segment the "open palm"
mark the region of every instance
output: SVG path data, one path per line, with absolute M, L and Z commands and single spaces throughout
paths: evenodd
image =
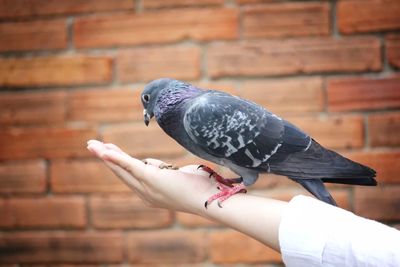
M 156 159 L 146 159 L 146 164 L 142 161 L 132 157 L 113 144 L 105 144 L 96 140 L 90 140 L 87 147 L 92 153 L 104 161 L 104 162 L 117 176 L 142 198 L 145 202 L 151 206 L 198 214 L 204 209 L 203 203 L 209 196 L 217 191 L 214 183 L 209 178 L 208 174 L 202 170 L 198 170 L 198 165 L 189 165 L 176 170 L 166 169 L 160 169 L 159 166 L 166 163 Z

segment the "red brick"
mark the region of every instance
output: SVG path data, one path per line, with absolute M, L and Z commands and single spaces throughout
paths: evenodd
M 331 189 L 329 184 L 326 184 L 326 187 L 327 185 L 329 189 L 328 189 L 340 208 L 347 210 L 352 211 L 352 201 L 351 203 L 352 197 L 352 192 L 351 190 L 343 189 Z M 338 184 L 330 184 L 335 186 Z M 354 186 L 354 188 L 356 187 L 358 186 Z
M 259 263 L 272 262 L 276 263 L 281 262 L 281 258 L 280 254 L 255 240 L 238 232 L 231 230 L 225 231 L 215 231 L 210 234 L 210 253 L 211 261 L 218 264 L 227 263 Z
M 379 184 L 383 183 L 388 184 L 400 184 L 400 175 L 399 177 L 400 169 L 400 151 L 372 151 L 370 152 L 357 152 L 349 153 L 347 156 L 351 159 L 366 165 L 376 170 L 377 174 L 377 180 Z
M 102 57 L 75 55 L 73 56 L 49 56 L 26 58 L 6 58 L 0 59 L 0 86 L 19 87 L 60 86 L 67 85 L 90 84 L 97 84 L 110 82 L 112 77 L 111 70 L 112 60 L 108 57 Z
M 17 51 L 38 50 L 61 49 L 67 47 L 67 35 L 66 20 L 55 20 L 51 21 L 41 21 L 27 22 L 5 23 L 0 24 L 0 51 Z
M 3 220 L 0 220 L 0 227 L 3 228 L 65 228 L 83 228 L 87 222 L 84 198 L 75 196 L 73 197 L 24 198 L 2 199 L 0 202 L 0 216 Z
M 193 85 L 197 86 L 204 89 L 209 89 L 221 91 L 234 95 L 240 95 L 240 92 L 232 82 L 218 81 L 202 81 L 198 82 L 194 82 Z
M 400 34 L 391 34 L 386 37 L 386 55 L 388 59 L 388 62 L 393 66 L 397 68 L 400 68 Z
M 364 143 L 364 125 L 362 116 L 335 116 L 323 117 L 325 116 L 317 117 L 308 116 L 306 117 L 293 117 L 287 118 L 288 120 L 309 134 L 318 142 L 325 147 L 333 149 L 342 148 L 353 148 L 362 147 Z
M 237 0 L 236 2 L 241 5 L 250 4 L 267 3 L 278 2 L 283 0 Z
M 100 161 L 93 159 L 87 160 L 59 160 L 51 162 L 50 168 L 51 188 L 53 192 L 62 193 L 97 193 L 112 192 L 116 193 L 125 192 L 131 192 L 131 190 L 121 181 Z
M 369 116 L 368 124 L 368 128 L 370 136 L 370 146 L 400 146 L 400 134 L 399 136 L 400 128 L 400 113 L 384 113 L 382 114 L 375 114 Z
M 152 121 L 148 128 L 143 123 L 129 124 L 125 124 L 106 127 L 103 131 L 104 142 L 108 142 L 113 143 L 121 147 L 126 152 L 131 154 L 135 157 L 142 158 L 153 157 L 159 157 L 178 156 L 183 154 L 185 150 L 176 142 L 170 137 L 162 131 L 155 121 Z
M 121 262 L 123 259 L 123 248 L 122 235 L 118 233 L 104 233 L 54 232 L 44 232 L 40 233 L 30 232 L 21 232 L 19 233 L 11 233 L 3 234 L 0 240 L 0 263 L 93 263 L 106 263 Z
M 139 197 L 133 196 L 109 196 L 107 197 L 92 197 L 90 202 L 91 218 L 92 223 L 95 228 L 158 228 L 170 226 L 173 221 L 172 213 L 165 209 L 160 209 L 147 207 Z
M 324 107 L 323 82 L 321 78 L 303 78 L 301 79 L 283 79 L 273 80 L 255 81 L 243 82 L 241 87 L 242 91 L 241 96 L 262 105 L 271 111 L 279 114 L 284 113 L 295 113 L 323 111 Z
M 217 43 L 209 46 L 207 58 L 209 75 L 214 78 L 229 76 L 249 76 L 282 75 L 302 73 L 342 72 L 377 71 L 382 69 L 380 46 L 380 40 L 370 37 L 360 37 L 358 38 L 332 39 L 330 38 L 296 39 L 291 39 L 267 41 L 250 41 L 242 43 Z
M 400 2 L 397 0 L 351 0 L 347 1 L 338 1 L 337 8 L 337 18 L 339 31 L 347 34 L 351 33 L 383 31 L 400 29 L 400 22 L 399 18 L 400 8 Z
M 44 162 L 40 160 L 34 160 L 30 161 L 20 161 L 4 162 L 0 163 L 0 193 L 44 193 L 46 190 L 46 167 Z
M 119 88 L 117 89 L 105 89 L 83 90 L 76 90 L 69 93 L 67 102 L 68 110 L 68 115 L 67 119 L 71 121 L 110 122 L 114 122 L 138 120 L 143 121 L 143 107 L 140 98 L 141 90 L 134 90 L 126 88 Z
M 196 47 L 191 46 L 189 47 L 146 47 L 127 50 L 123 50 L 118 53 L 117 60 L 118 76 L 121 81 L 126 82 L 148 81 L 162 77 L 169 77 L 179 79 L 184 79 L 188 80 L 192 79 L 196 79 L 200 77 L 200 50 Z
M 97 132 L 89 128 L 77 127 L 62 128 L 50 127 L 34 127 L 30 128 L 16 128 L 0 129 L 0 160 L 15 159 L 42 158 L 56 158 L 71 157 L 88 156 L 89 154 L 86 148 L 86 144 L 87 140 L 92 139 L 97 136 Z
M 135 4 L 130 0 L 115 0 L 111 1 L 107 0 L 77 0 L 59 1 L 37 0 L 0 0 L 0 17 L 5 18 L 13 18 L 35 16 L 57 15 L 66 14 L 72 14 L 107 11 L 118 10 L 132 10 Z
M 326 3 L 284 3 L 280 4 L 273 4 L 262 6 L 248 7 L 244 9 L 242 22 L 243 24 L 243 34 L 245 38 L 250 38 L 299 36 L 328 35 L 330 32 L 330 26 L 329 5 Z
M 387 221 L 396 221 L 400 220 L 400 186 L 393 186 L 391 187 L 356 187 L 354 195 L 354 203 L 355 213 L 361 216 L 376 220 Z
M 224 4 L 224 0 L 204 0 L 200 1 L 196 0 L 145 0 L 142 2 L 143 8 L 148 9 L 162 8 L 181 7 L 203 6 L 220 6 Z
M 58 91 L 56 92 L 24 92 L 2 93 L 0 95 L 0 124 L 4 126 L 7 125 L 23 125 L 30 124 L 28 125 L 41 124 L 53 124 L 65 122 L 66 110 L 65 104 L 66 100 L 66 92 Z
M 378 79 L 364 78 L 355 78 L 357 77 L 342 79 L 331 79 L 328 83 L 328 103 L 330 111 L 341 111 L 364 110 L 371 110 L 391 108 L 396 108 L 400 107 L 400 76 L 393 76 L 391 77 Z
M 145 232 L 137 232 L 129 234 L 128 239 L 128 257 L 130 262 L 135 263 L 160 263 L 164 264 L 173 263 L 195 263 L 204 262 L 206 255 L 205 249 L 206 247 L 206 236 L 204 232 L 180 231 L 149 231 Z
M 232 9 L 196 9 L 170 10 L 138 14 L 123 14 L 91 17 L 76 19 L 74 26 L 75 38 L 74 40 L 77 47 L 100 47 L 111 46 L 175 42 L 187 39 L 206 41 L 220 39 L 232 39 L 237 38 L 238 11 Z
M 185 227 L 202 227 L 215 226 L 219 225 L 217 223 L 207 219 L 203 217 L 192 214 L 180 212 L 177 212 L 176 214 L 176 218 L 179 223 Z

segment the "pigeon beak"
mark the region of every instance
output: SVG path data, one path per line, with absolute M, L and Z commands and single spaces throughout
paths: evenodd
M 143 112 L 144 118 L 144 122 L 146 126 L 148 126 L 150 122 L 150 118 L 151 119 L 149 114 L 148 114 L 146 109 L 144 109 Z

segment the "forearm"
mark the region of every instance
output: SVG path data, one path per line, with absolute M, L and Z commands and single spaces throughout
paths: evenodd
M 255 196 L 248 194 L 238 194 L 233 196 L 228 200 L 224 202 L 221 209 L 216 203 L 203 210 L 200 215 L 230 227 L 239 231 L 259 241 L 277 251 L 280 251 L 279 240 L 279 227 L 283 211 L 288 203 L 286 202 Z

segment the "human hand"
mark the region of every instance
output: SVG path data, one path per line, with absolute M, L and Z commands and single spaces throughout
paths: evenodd
M 178 170 L 160 169 L 159 166 L 164 162 L 154 159 L 147 159 L 148 164 L 130 156 L 113 144 L 107 144 L 91 139 L 88 143 L 88 149 L 95 155 L 104 161 L 107 166 L 140 197 L 149 205 L 179 211 L 196 214 L 236 229 L 279 251 L 278 233 L 281 215 L 286 202 L 279 201 L 266 198 L 242 194 L 236 194 L 227 201 L 222 209 L 215 205 L 211 205 L 208 209 L 204 209 L 204 202 L 215 193 L 219 192 L 213 180 L 209 178 L 209 174 L 198 168 L 198 165 L 191 165 L 183 167 Z
M 124 152 L 114 144 L 105 144 L 96 140 L 89 140 L 86 148 L 99 158 L 125 183 L 146 203 L 151 206 L 192 213 L 200 215 L 204 210 L 204 202 L 208 197 L 217 192 L 216 186 L 209 178 L 209 174 L 198 168 L 198 165 L 188 165 L 177 170 L 161 169 L 159 167 L 163 162 L 156 159 L 146 159 L 147 165 L 142 161 L 132 157 Z

